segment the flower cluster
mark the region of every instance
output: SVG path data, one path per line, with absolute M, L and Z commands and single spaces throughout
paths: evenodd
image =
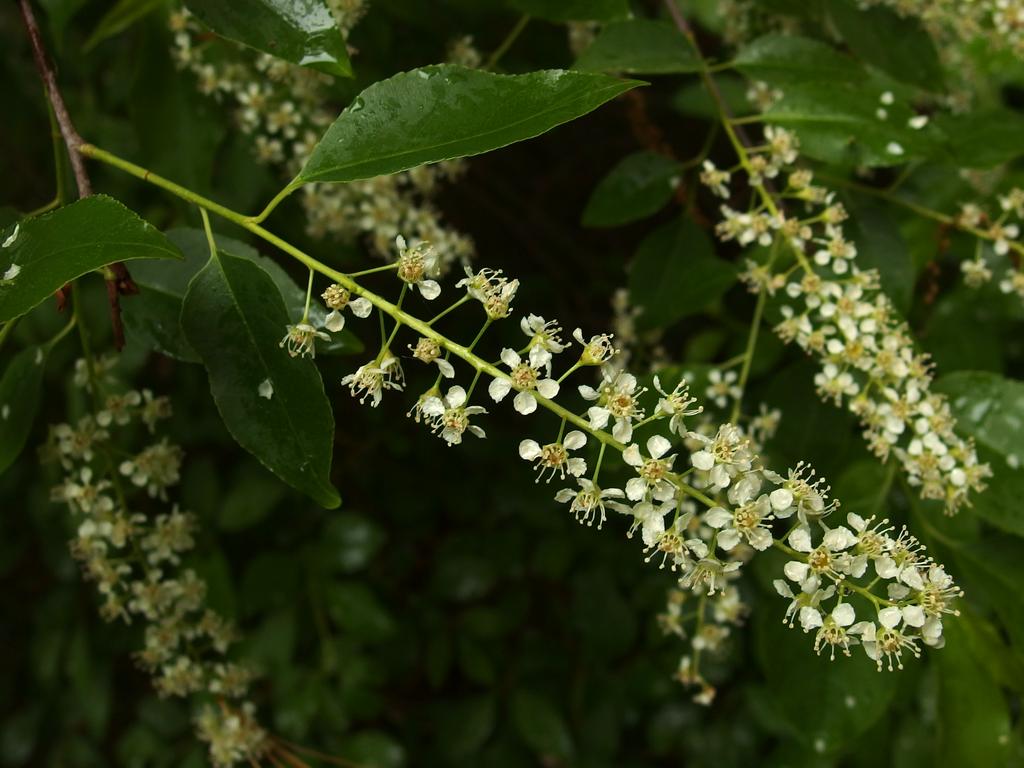
M 847 212 L 828 190 L 814 184 L 811 171 L 795 167 L 797 138 L 783 129 L 768 126 L 763 147 L 745 151 L 740 164 L 753 194 L 746 211 L 737 211 L 724 204 L 718 237 L 745 245 L 755 243 L 771 248 L 769 261 L 749 263 L 743 277 L 753 292 L 765 291 L 779 298 L 783 319 L 775 330 L 785 342 L 795 342 L 822 363 L 814 382 L 822 398 L 846 407 L 860 419 L 870 450 L 883 461 L 896 457 L 911 483 L 919 487 L 923 498 L 941 500 L 950 514 L 969 502 L 969 493 L 981 490 L 991 469 L 979 462 L 973 443 L 962 439 L 954 431 L 955 422 L 945 397 L 931 391 L 932 377 L 928 356 L 915 350 L 911 332 L 879 285 L 878 273 L 858 268 L 856 246 L 842 231 Z M 714 191 L 729 180 L 704 178 Z M 790 214 L 783 206 L 788 203 L 803 215 Z M 774 179 L 776 191 L 770 191 L 763 180 Z
M 1018 242 L 1021 231 L 1021 223 L 1024 219 L 1024 189 L 1014 188 L 1005 194 L 998 196 L 1000 212 L 995 218 L 974 203 L 963 204 L 954 220 L 955 226 L 979 238 L 979 244 L 974 257 L 960 262 L 965 284 L 976 289 L 993 279 L 993 256 L 1000 257 L 1012 252 L 1012 257 L 998 284 L 1002 293 L 1013 294 L 1024 300 L 1024 266 L 1021 261 L 1024 250 L 1024 245 Z M 991 249 L 980 248 L 981 241 L 989 241 Z
M 222 41 L 213 42 L 203 26 L 183 7 L 170 16 L 175 62 L 195 76 L 200 92 L 233 107 L 240 129 L 252 138 L 256 159 L 280 170 L 289 180 L 300 170 L 325 129 L 337 117 L 330 98 L 330 76 Z M 300 195 L 311 237 L 335 236 L 347 241 L 365 237 L 376 256 L 392 259 L 391 244 L 400 232 L 411 233 L 415 239 L 433 242 L 442 267 L 472 258 L 474 248 L 470 238 L 445 226 L 430 199 L 444 181 L 457 178 L 464 171 L 464 162 L 454 161 L 415 168 L 407 172 L 341 185 L 306 185 Z M 332 0 L 328 3 L 342 32 L 346 35 L 364 13 L 364 0 Z M 471 42 L 464 39 L 452 48 L 462 61 L 473 60 Z
M 247 700 L 252 673 L 226 656 L 236 634 L 231 624 L 205 605 L 206 585 L 193 570 L 183 566 L 182 559 L 194 546 L 197 520 L 174 504 L 162 511 L 147 513 L 147 498 L 136 498 L 132 488 L 145 488 L 149 497 L 167 502 L 167 491 L 178 482 L 182 450 L 163 437 L 119 464 L 113 460 L 116 439 L 129 437 L 138 424 L 150 435 L 171 412 L 169 401 L 146 390 L 107 395 L 99 410 L 73 424 L 52 425 L 43 454 L 61 465 L 65 478 L 52 489 L 52 500 L 68 505 L 76 520 L 76 534 L 70 546 L 86 577 L 95 583 L 102 600 L 100 614 L 108 621 L 141 622 L 145 645 L 135 656 L 140 666 L 153 676 L 155 688 L 161 696 L 214 696 L 221 706 L 202 706 L 195 722 L 200 736 L 208 742 L 213 765 L 228 766 L 254 761 L 264 753 L 267 735 L 253 717 L 254 706 Z
M 514 410 L 533 421 L 547 410 L 561 420 L 546 438 L 533 426 L 517 448 L 542 481 L 564 484 L 553 494 L 580 523 L 601 528 L 613 512 L 626 519 L 627 536 L 641 539 L 648 560 L 674 572 L 679 585 L 661 622 L 669 632 L 687 637 L 689 622 L 695 619 L 690 649 L 681 662 L 677 678 L 698 688 L 697 701 L 710 702 L 715 692 L 700 670 L 700 653 L 716 651 L 747 611 L 736 583 L 749 559 L 772 547 L 791 557 L 776 583 L 789 602 L 787 622 L 796 616 L 805 630 L 816 629 L 815 650 L 845 651 L 861 643 L 869 655 L 899 667 L 902 651 L 917 654 L 917 642 L 941 646 L 941 621 L 959 592 L 940 566 L 923 557 L 920 545 L 905 530 L 894 535 L 892 526 L 849 516 L 846 525 L 830 524 L 839 503 L 829 498 L 829 487 L 804 463 L 780 475 L 764 466 L 760 444 L 775 430 L 780 414 L 764 409 L 739 423 L 717 421 L 695 402 L 684 379 L 669 384 L 655 375 L 652 392 L 633 374 L 612 364 L 618 350 L 609 334 L 586 336 L 580 328 L 565 342 L 559 323 L 534 314 L 521 316 L 522 347 L 503 347 L 494 365 L 474 352 L 492 322 L 510 316 L 519 283 L 492 269 L 468 271 L 457 286 L 466 292 L 438 317 L 467 304 L 479 303 L 483 328 L 467 347 L 434 331 L 431 323 L 418 323 L 419 340 L 408 348 L 424 363 L 435 363 L 444 350 L 447 366 L 408 412 L 451 446 L 461 443 L 467 433 L 484 439 L 484 430 L 475 422 L 488 411 L 476 389 L 482 377 L 490 378 L 484 396 L 496 404 L 512 396 Z M 708 375 L 709 393 L 716 407 L 736 405 L 743 394 L 734 371 L 715 370 Z M 575 387 L 583 403 L 576 412 L 560 404 L 568 377 L 591 366 L 601 372 L 598 384 Z M 453 384 L 442 394 L 440 378 L 455 378 L 458 359 L 475 371 L 469 387 Z M 353 383 L 366 378 L 366 365 L 342 381 L 359 394 Z M 379 363 L 403 324 L 400 319 L 375 360 Z M 772 144 L 793 153 L 792 138 L 776 135 Z M 378 404 L 385 388 L 377 370 L 372 405 Z M 694 615 L 683 613 L 682 604 L 691 598 L 700 605 Z M 623 459 L 608 470 L 609 449 Z M 854 279 L 861 274 L 852 263 L 844 273 Z M 596 445 L 597 455 L 593 463 L 583 452 Z M 568 360 L 560 377 L 555 373 L 559 358 Z M 410 278 L 399 274 L 403 298 Z M 435 299 L 441 288 L 423 295 Z

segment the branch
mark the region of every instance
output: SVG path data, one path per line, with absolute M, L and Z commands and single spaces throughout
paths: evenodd
M 32 47 L 35 66 L 43 82 L 61 135 L 66 147 L 77 185 L 79 198 L 92 195 L 92 185 L 85 166 L 85 161 L 79 150 L 85 142 L 74 126 L 56 81 L 56 76 L 45 50 L 40 30 L 29 0 L 19 0 L 19 5 Z M 125 346 L 124 328 L 121 315 L 120 296 L 138 293 L 138 289 L 126 267 L 120 261 L 110 265 L 105 272 L 105 276 L 115 348 L 119 351 Z M 67 299 L 65 287 L 57 291 L 58 309 L 62 311 Z

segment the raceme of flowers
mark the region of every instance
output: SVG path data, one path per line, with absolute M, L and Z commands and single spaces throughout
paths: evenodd
M 1017 54 L 1024 52 L 1024 3 L 1019 0 L 989 0 L 983 3 L 972 0 L 859 0 L 860 8 L 866 8 L 876 5 L 887 5 L 901 15 L 919 17 L 939 39 L 951 35 L 968 43 L 979 38 L 999 49 L 1008 49 Z
M 764 127 L 764 145 L 747 150 L 737 144 L 741 162 L 733 169 L 719 169 L 707 160 L 700 178 L 714 193 L 729 202 L 731 175 L 742 172 L 751 188 L 750 200 L 742 211 L 723 203 L 717 233 L 721 240 L 772 248 L 766 263 L 749 262 L 743 277 L 753 292 L 766 291 L 779 300 L 784 319 L 774 329 L 785 342 L 794 342 L 821 361 L 821 368 L 814 381 L 821 398 L 844 406 L 860 419 L 869 448 L 882 462 L 894 457 L 923 498 L 941 500 L 950 514 L 969 502 L 969 493 L 982 490 L 991 468 L 979 461 L 972 441 L 960 439 L 946 397 L 931 391 L 932 375 L 928 356 L 915 350 L 911 332 L 880 287 L 877 272 L 858 268 L 856 244 L 845 237 L 842 224 L 848 214 L 830 191 L 814 184 L 811 171 L 796 167 L 798 144 L 795 135 L 774 125 Z M 779 191 L 768 191 L 768 179 Z
M 496 269 L 467 270 L 456 287 L 465 291 L 420 332 L 420 338 L 407 346 L 416 362 L 434 367 L 442 358 L 434 383 L 419 395 L 408 414 L 453 447 L 468 437 L 485 438 L 481 420 L 495 404 L 511 400 L 513 409 L 532 424 L 517 450 L 541 480 L 560 482 L 555 497 L 581 523 L 602 528 L 611 512 L 625 517 L 629 536 L 639 535 L 649 560 L 677 572 L 680 591 L 710 602 L 724 623 L 737 623 L 745 611 L 731 583 L 751 556 L 773 547 L 790 557 L 776 584 L 789 603 L 785 617 L 813 634 L 816 651 L 848 655 L 857 644 L 882 668 L 902 667 L 904 654 L 919 655 L 921 645 L 942 646 L 942 616 L 955 612 L 956 586 L 906 530 L 895 530 L 888 522 L 841 516 L 825 482 L 803 463 L 781 475 L 763 465 L 756 444 L 743 428 L 731 423 L 690 422 L 701 413 L 684 380 L 671 384 L 654 377 L 652 394 L 633 374 L 610 365 L 618 351 L 610 334 L 586 335 L 578 328 L 567 339 L 558 323 L 533 314 L 520 317 L 521 347 L 499 349 L 493 365 L 473 352 L 493 322 L 512 316 L 519 283 Z M 376 355 L 340 382 L 362 403 L 377 406 L 388 391 L 402 391 L 407 384 L 401 357 L 392 345 L 403 326 L 399 319 Z M 400 286 L 399 307 L 414 287 L 425 301 L 437 301 L 441 290 L 425 266 L 432 263 L 429 245 L 398 240 L 395 274 L 377 273 Z M 435 320 L 468 303 L 480 306 L 482 330 L 466 348 L 433 331 Z M 581 384 L 575 388 L 585 403 L 579 413 L 557 404 L 574 372 L 596 368 L 601 374 L 596 386 Z M 608 448 L 620 454 L 630 477 L 621 488 L 605 485 L 600 472 Z M 680 668 L 679 679 L 700 686 L 697 700 L 710 701 L 713 693 L 691 657 Z M 453 382 L 457 357 L 470 364 L 475 373 L 468 386 Z M 730 377 L 721 374 L 710 386 L 727 398 L 739 395 Z M 324 297 L 365 291 L 350 281 L 326 287 Z M 546 410 L 561 418 L 547 433 L 537 427 L 536 414 Z M 758 415 L 756 430 L 762 437 L 773 429 L 779 414 Z M 721 631 L 702 626 L 697 635 L 709 650 Z M 593 466 L 583 451 L 596 440 L 598 452 Z M 559 376 L 555 364 L 560 355 L 570 362 Z
M 998 196 L 1000 214 L 994 218 L 975 203 L 962 204 L 954 222 L 957 227 L 977 237 L 979 245 L 973 258 L 960 262 L 965 284 L 976 289 L 993 279 L 991 259 L 986 258 L 986 250 L 980 247 L 983 240 L 991 243 L 991 252 L 997 256 L 1011 255 L 1011 262 L 1000 277 L 998 284 L 1000 291 L 1006 294 L 1015 294 L 1024 300 L 1024 265 L 1022 259 L 1024 248 L 1017 240 L 1021 231 L 1020 223 L 1024 218 L 1024 190 L 1013 188 L 1007 194 Z
M 227 657 L 236 634 L 231 623 L 205 605 L 206 583 L 191 569 L 183 566 L 182 559 L 194 545 L 196 518 L 168 502 L 167 492 L 178 483 L 183 451 L 165 438 L 154 440 L 129 458 L 116 461 L 134 435 L 154 436 L 158 423 L 171 415 L 168 399 L 154 396 L 147 390 L 107 394 L 101 409 L 76 421 L 52 426 L 42 454 L 60 465 L 65 477 L 52 491 L 52 500 L 67 504 L 78 525 L 70 548 L 88 580 L 95 583 L 102 601 L 100 613 L 106 621 L 138 622 L 143 626 L 144 646 L 136 655 L 137 664 L 152 675 L 159 696 L 195 697 L 202 702 L 195 719 L 199 737 L 208 742 L 211 761 L 219 767 L 251 762 L 265 753 L 268 736 L 255 720 L 253 703 L 247 698 L 252 672 Z M 108 358 L 91 364 L 79 359 L 74 384 L 91 391 L 100 389 L 100 376 L 110 368 Z M 142 512 L 155 506 L 165 510 L 156 514 Z
M 260 162 L 280 169 L 289 179 L 299 171 L 328 125 L 336 118 L 329 89 L 330 76 L 211 37 L 187 9 L 181 8 L 170 15 L 174 61 L 195 76 L 200 92 L 233 106 L 240 129 L 253 138 L 255 155 Z M 299 197 L 306 213 L 308 234 L 318 240 L 331 235 L 347 241 L 365 237 L 375 255 L 386 256 L 395 237 L 402 231 L 418 239 L 432 242 L 445 270 L 450 264 L 471 260 L 475 249 L 470 238 L 445 226 L 430 200 L 443 182 L 458 178 L 466 167 L 463 161 L 451 161 L 418 167 L 403 173 L 344 184 L 304 185 Z M 329 4 L 345 35 L 363 14 L 363 0 L 334 0 Z M 461 38 L 452 45 L 452 52 L 462 63 L 474 60 L 472 39 Z

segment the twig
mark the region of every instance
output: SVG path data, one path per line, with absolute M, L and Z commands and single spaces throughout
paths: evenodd
M 92 185 L 85 166 L 84 158 L 78 150 L 85 142 L 74 126 L 57 84 L 55 72 L 46 53 L 40 30 L 29 0 L 19 0 L 19 7 L 29 36 L 36 68 L 42 80 L 69 157 L 78 190 L 79 199 L 92 194 Z M 118 262 L 108 265 L 104 275 L 106 283 L 115 348 L 119 351 L 126 345 L 120 305 L 120 296 L 138 293 L 138 288 L 123 263 Z M 66 286 L 57 292 L 58 309 L 62 311 L 66 300 Z

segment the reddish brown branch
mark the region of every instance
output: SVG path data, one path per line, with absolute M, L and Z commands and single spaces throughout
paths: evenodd
M 85 143 L 73 124 L 57 84 L 55 72 L 46 53 L 38 23 L 28 0 L 19 0 L 19 7 L 29 36 L 36 68 L 42 80 L 64 143 L 67 148 L 70 162 L 76 182 L 79 199 L 92 194 L 92 186 L 79 147 Z M 115 348 L 120 352 L 125 343 L 119 296 L 137 293 L 138 289 L 125 266 L 118 262 L 110 265 L 106 281 Z M 63 310 L 67 297 L 63 287 L 57 293 L 58 309 Z

